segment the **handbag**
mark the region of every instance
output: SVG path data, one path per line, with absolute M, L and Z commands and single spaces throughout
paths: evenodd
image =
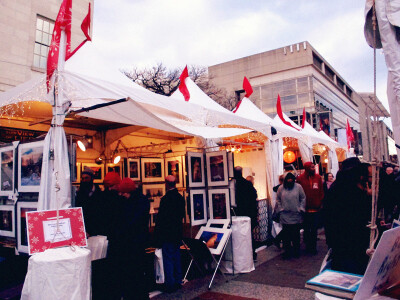
M 161 248 L 157 248 L 155 251 L 155 255 L 154 262 L 156 282 L 158 284 L 160 284 L 164 283 L 165 279 L 164 272 L 163 259 L 162 254 L 162 250 Z

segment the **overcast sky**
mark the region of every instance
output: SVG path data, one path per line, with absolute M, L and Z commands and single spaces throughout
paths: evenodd
M 115 0 L 111 1 L 95 0 L 94 7 L 93 34 L 93 44 L 84 46 L 70 61 L 68 68 L 84 74 L 107 79 L 106 69 L 130 69 L 134 66 L 149 67 L 159 62 L 170 68 L 192 65 L 208 66 L 274 49 L 304 41 L 308 41 L 348 83 L 356 92 L 373 92 L 373 50 L 366 43 L 363 30 L 365 1 L 359 0 L 300 0 L 250 1 L 228 0 Z M 388 108 L 386 93 L 386 67 L 382 51 L 377 50 L 377 87 L 378 97 Z

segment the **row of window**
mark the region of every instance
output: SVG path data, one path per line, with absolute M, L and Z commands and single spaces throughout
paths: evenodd
M 35 41 L 33 59 L 33 67 L 45 69 L 47 64 L 47 58 L 52 35 L 54 27 L 54 22 L 46 18 L 39 16 L 37 16 L 36 26 Z

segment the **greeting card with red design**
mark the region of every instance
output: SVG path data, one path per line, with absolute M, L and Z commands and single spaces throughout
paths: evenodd
M 84 221 L 82 212 L 82 208 L 78 208 L 62 209 L 58 211 L 58 219 L 57 216 L 57 210 L 27 212 L 27 216 L 26 220 L 27 224 L 29 254 L 32 255 L 32 254 L 42 252 L 48 249 L 66 246 L 76 246 L 87 247 L 87 242 Z

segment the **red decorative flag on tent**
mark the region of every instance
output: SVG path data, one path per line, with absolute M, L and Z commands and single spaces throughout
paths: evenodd
M 81 28 L 86 38 L 75 50 L 71 52 L 71 33 L 72 11 L 72 0 L 63 0 L 56 20 L 49 49 L 47 61 L 47 74 L 46 78 L 47 90 L 49 93 L 50 85 L 50 79 L 54 72 L 57 68 L 59 55 L 61 35 L 62 30 L 64 30 L 66 35 L 66 54 L 65 61 L 67 61 L 87 40 L 91 40 L 89 34 L 90 22 L 90 2 L 89 5 L 89 10 L 88 14 L 85 18 L 82 23 Z
M 187 88 L 185 81 L 189 76 L 187 66 L 186 66 L 179 78 L 180 78 L 180 82 L 179 87 L 180 92 L 183 94 L 185 101 L 189 101 L 190 97 L 190 94 Z
M 279 117 L 282 121 L 284 124 L 297 130 L 300 130 L 295 127 L 289 122 L 284 119 L 282 110 L 281 105 L 280 95 L 278 93 L 276 108 L 277 106 L 277 113 Z
M 253 92 L 253 91 L 252 87 L 250 83 L 246 77 L 244 77 L 243 84 L 243 89 L 244 89 L 246 93 L 244 97 L 248 98 Z M 236 113 L 242 102 L 242 100 L 240 100 L 237 104 L 233 111 L 231 112 Z
M 347 145 L 349 150 L 351 146 L 351 142 L 356 140 L 355 139 L 355 138 L 352 130 L 349 123 L 348 118 L 347 121 L 346 129 Z
M 305 107 L 303 107 L 303 118 L 301 128 L 304 129 L 306 120 L 306 116 Z

